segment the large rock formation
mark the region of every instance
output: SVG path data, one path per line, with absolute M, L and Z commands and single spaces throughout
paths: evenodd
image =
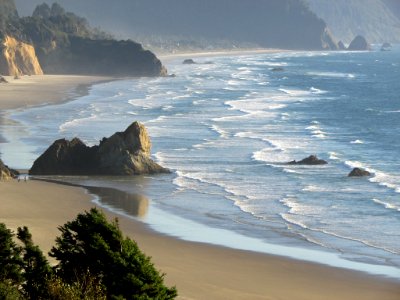
M 2 75 L 17 76 L 26 74 L 29 75 L 42 75 L 43 73 L 35 52 L 34 46 L 20 41 L 10 36 L 5 36 L 0 46 L 0 71 Z
M 0 160 L 0 181 L 9 180 L 18 176 L 19 173 L 16 171 L 11 169 L 3 163 L 1 159 Z
M 118 132 L 108 138 L 103 138 L 99 145 L 91 147 L 86 146 L 82 141 L 77 138 L 70 141 L 62 139 L 56 141 L 35 161 L 29 173 L 33 175 L 135 175 L 144 174 L 165 173 L 169 171 L 156 163 L 150 158 L 151 143 L 145 126 L 137 122 L 133 122 L 124 132 Z
M 350 44 L 347 50 L 352 51 L 366 51 L 371 50 L 371 47 L 367 41 L 363 36 L 359 35 L 357 36 L 356 36 Z
M 320 159 L 316 156 L 314 155 L 312 155 L 300 161 L 293 161 L 289 162 L 289 164 L 296 165 L 323 165 L 328 163 L 324 160 Z

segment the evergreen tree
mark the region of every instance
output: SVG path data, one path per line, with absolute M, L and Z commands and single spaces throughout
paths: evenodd
M 23 246 L 22 256 L 23 260 L 23 273 L 24 281 L 23 285 L 24 294 L 30 299 L 48 298 L 47 295 L 47 281 L 52 275 L 51 268 L 47 260 L 38 246 L 34 245 L 32 240 L 32 236 L 27 227 L 18 228 L 17 238 L 22 242 Z
M 108 222 L 104 214 L 96 209 L 91 209 L 89 213 L 79 214 L 75 220 L 59 228 L 62 235 L 56 239 L 56 246 L 52 248 L 50 255 L 59 261 L 56 271 L 58 275 L 68 283 L 72 283 L 88 272 L 97 279 L 99 283 L 103 285 L 108 299 L 172 299 L 176 297 L 177 293 L 175 288 L 169 288 L 164 285 L 163 280 L 164 274 L 160 275 L 151 262 L 150 258 L 143 254 L 133 240 L 124 237 L 116 221 L 112 223 Z
M 23 280 L 22 272 L 23 264 L 21 256 L 21 247 L 17 246 L 13 240 L 14 234 L 2 223 L 0 223 L 0 282 L 7 283 L 12 285 L 16 285 L 20 284 Z

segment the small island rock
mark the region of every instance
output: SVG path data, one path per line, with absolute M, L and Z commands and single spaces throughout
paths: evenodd
M 367 41 L 363 36 L 359 35 L 354 38 L 354 39 L 350 44 L 348 48 L 348 50 L 353 51 L 366 51 L 371 50 L 371 47 Z
M 302 159 L 304 160 L 298 161 L 294 160 L 294 161 L 289 162 L 289 164 L 294 165 L 322 165 L 327 164 L 327 161 L 320 159 L 316 156 L 314 155 L 310 155 L 309 157 Z
M 183 64 L 196 64 L 196 62 L 192 59 L 185 59 L 183 62 Z
M 359 168 L 354 168 L 348 175 L 348 177 L 358 177 L 371 176 L 371 173 L 363 169 Z
M 29 173 L 32 175 L 134 175 L 164 173 L 170 172 L 153 161 L 150 157 L 151 142 L 146 129 L 141 123 L 134 122 L 123 132 L 118 132 L 109 137 L 101 140 L 99 145 L 89 147 L 83 143 L 80 139 L 76 138 L 70 141 L 62 139 L 56 141 L 35 161 Z

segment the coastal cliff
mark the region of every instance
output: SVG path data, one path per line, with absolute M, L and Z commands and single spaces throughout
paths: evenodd
M 18 176 L 18 172 L 9 168 L 5 165 L 1 159 L 0 160 L 0 181 L 4 181 L 9 180 Z
M 29 173 L 33 175 L 133 175 L 163 173 L 170 172 L 156 163 L 150 157 L 151 143 L 146 128 L 138 122 L 134 122 L 123 132 L 118 132 L 107 138 L 103 138 L 99 145 L 91 147 L 86 146 L 80 139 L 76 138 L 70 141 L 62 139 L 56 141 L 35 161 Z
M 0 74 L 6 75 L 64 74 L 122 76 L 167 76 L 167 71 L 158 58 L 151 52 L 143 49 L 142 45 L 131 40 L 119 41 L 114 39 L 108 34 L 98 29 L 91 28 L 85 19 L 66 11 L 57 3 L 50 6 L 45 3 L 37 6 L 31 17 L 20 18 L 16 12 L 13 0 L 0 0 L 0 42 L 2 46 L 0 56 Z
M 37 57 L 33 46 L 26 43 L 20 41 L 10 36 L 5 36 L 0 46 L 1 47 L 0 56 L 0 66 L 1 74 L 6 75 L 12 76 L 27 75 L 42 75 L 43 72 Z

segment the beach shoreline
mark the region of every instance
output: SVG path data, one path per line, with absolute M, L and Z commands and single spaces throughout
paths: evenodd
M 400 292 L 400 284 L 397 280 L 312 263 L 294 260 L 283 257 L 181 240 L 157 233 L 142 222 L 105 210 L 100 207 L 110 219 L 118 218 L 121 229 L 126 235 L 135 240 L 146 255 L 151 256 L 157 268 L 166 273 L 166 284 L 176 285 L 180 294 L 180 299 L 357 299 L 396 299 Z M 0 183 L 0 222 L 3 222 L 14 231 L 20 226 L 28 226 L 33 235 L 34 240 L 46 254 L 54 243 L 55 237 L 59 235 L 57 227 L 75 218 L 77 214 L 96 206 L 95 197 L 82 188 L 35 180 L 20 182 L 14 181 Z
M 157 268 L 166 273 L 166 281 L 168 285 L 176 285 L 180 294 L 179 299 L 398 299 L 400 292 L 400 283 L 396 280 L 349 270 L 343 269 L 266 254 L 195 242 L 190 242 L 156 232 L 142 222 L 109 211 L 105 211 L 109 218 L 118 218 L 122 231 L 127 235 L 136 240 L 141 249 L 152 258 Z M 58 232 L 57 227 L 72 219 L 79 213 L 94 207 L 93 197 L 84 188 L 63 186 L 59 184 L 28 180 L 28 182 L 0 182 L 0 220 L 15 231 L 18 226 L 28 226 L 32 231 L 34 240 L 46 252 L 50 249 Z M 46 89 L 47 97 L 31 91 L 27 82 L 26 88 L 7 93 L 0 93 L 0 107 L 2 111 L 41 105 L 56 104 L 72 100 L 87 93 L 91 85 L 114 79 L 93 77 L 83 84 L 80 76 L 76 76 L 76 81 L 71 80 L 70 84 L 62 90 L 58 84 L 66 78 L 60 75 L 57 80 L 46 82 L 50 87 Z M 166 57 L 165 60 L 189 57 L 212 57 L 212 53 L 186 53 Z M 213 55 L 234 55 L 230 50 Z M 279 50 L 258 50 L 263 53 L 280 52 Z M 28 103 L 25 96 L 30 94 L 35 94 Z M 235 55 L 246 55 L 245 51 L 239 52 Z M 34 76 L 28 80 L 36 80 Z M 25 85 L 23 81 L 17 84 Z

